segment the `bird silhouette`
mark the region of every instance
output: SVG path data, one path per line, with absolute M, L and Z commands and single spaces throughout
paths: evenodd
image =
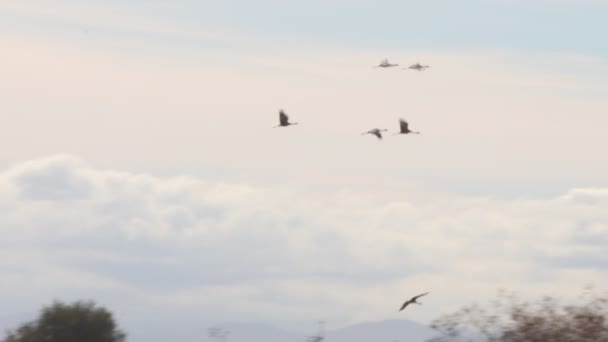
M 419 134 L 421 133 L 416 131 L 412 131 L 409 129 L 409 125 L 408 122 L 403 119 L 401 119 L 399 120 L 400 126 L 400 132 L 394 134 L 394 135 L 401 134 Z
M 421 71 L 426 70 L 424 69 L 431 67 L 427 65 L 421 65 L 419 62 L 408 67 L 407 69 L 412 69 L 417 71 Z
M 374 67 L 384 68 L 395 67 L 399 65 L 397 64 L 392 64 L 387 60 L 389 59 L 385 59 L 381 61 L 379 65 L 378 65 Z
M 380 129 L 376 128 L 364 133 L 362 133 L 362 135 L 369 134 L 375 135 L 378 139 L 382 139 L 382 133 L 380 133 L 388 130 L 386 129 Z
M 289 118 L 287 114 L 281 109 L 279 112 L 279 125 L 274 127 L 274 128 L 281 127 L 285 127 L 291 125 L 295 125 L 299 124 L 297 122 L 291 123 L 289 122 Z
M 403 304 L 399 310 L 400 311 L 401 311 L 406 308 L 409 304 L 417 304 L 421 305 L 422 304 L 416 301 L 416 300 L 421 297 L 426 295 L 430 292 L 426 292 L 426 293 L 421 294 L 413 297 L 405 302 Z

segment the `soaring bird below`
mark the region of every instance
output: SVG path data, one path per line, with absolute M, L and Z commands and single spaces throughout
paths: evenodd
M 426 293 L 421 294 L 413 297 L 405 302 L 403 304 L 399 310 L 400 311 L 401 311 L 406 308 L 409 304 L 417 304 L 421 305 L 422 304 L 416 301 L 416 300 L 421 297 L 426 295 L 430 292 L 426 292 Z
M 394 135 L 399 134 L 411 134 L 409 133 L 415 134 L 419 134 L 421 133 L 416 131 L 412 131 L 409 129 L 409 125 L 408 122 L 403 119 L 401 119 L 399 120 L 400 126 L 400 132 L 394 134 Z
M 289 118 L 287 114 L 281 109 L 279 112 L 279 121 L 280 121 L 279 125 L 274 127 L 274 128 L 279 127 L 285 127 L 291 125 L 295 125 L 299 124 L 297 122 L 291 123 L 289 122 Z
M 385 59 L 381 61 L 379 65 L 375 66 L 377 67 L 384 68 L 395 67 L 399 65 L 397 64 L 392 64 L 387 60 L 389 59 Z
M 424 69 L 431 67 L 427 65 L 421 65 L 419 62 L 408 67 L 408 69 L 412 69 L 414 70 L 421 71 L 426 70 Z
M 378 139 L 382 139 L 382 133 L 380 133 L 388 130 L 386 129 L 380 129 L 376 128 L 364 133 L 362 133 L 362 135 L 369 134 L 375 135 Z

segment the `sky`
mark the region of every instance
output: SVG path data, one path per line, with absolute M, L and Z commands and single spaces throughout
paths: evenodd
M 295 329 L 315 329 L 316 320 L 326 319 L 329 328 L 365 321 L 402 318 L 424 323 L 474 301 L 492 298 L 501 287 L 528 296 L 549 294 L 568 297 L 586 286 L 607 284 L 608 211 L 608 137 L 608 53 L 606 41 L 608 6 L 604 1 L 319 1 L 64 1 L 33 1 L 0 3 L 0 227 L 2 234 L 0 253 L 0 330 L 33 317 L 40 306 L 55 300 L 91 298 L 110 308 L 135 342 L 182 332 L 184 342 L 204 334 L 206 326 L 225 321 L 263 321 Z M 384 57 L 405 67 L 417 61 L 432 66 L 424 72 L 372 68 Z M 423 290 L 433 293 L 414 311 L 395 313 L 402 300 Z M 392 137 L 402 116 L 421 135 Z M 279 108 L 285 109 L 298 126 L 276 129 Z M 384 140 L 360 134 L 374 127 L 390 129 Z

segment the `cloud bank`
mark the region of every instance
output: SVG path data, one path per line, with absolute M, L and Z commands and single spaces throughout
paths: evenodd
M 73 156 L 62 155 L 15 164 L 0 173 L 0 282 L 3 288 L 0 297 L 11 313 L 6 324 L 16 321 L 54 298 L 94 298 L 113 308 L 136 336 L 143 321 L 150 322 L 161 317 L 180 317 L 180 322 L 194 330 L 203 322 L 256 319 L 290 324 L 325 319 L 338 325 L 363 320 L 395 318 L 395 311 L 403 297 L 423 289 L 433 292 L 424 305 L 401 316 L 423 322 L 483 295 L 491 296 L 498 288 L 521 290 L 527 294 L 567 294 L 587 284 L 606 284 L 608 263 L 608 188 L 573 189 L 555 198 L 540 200 L 502 200 L 441 195 L 425 196 L 403 193 L 387 199 L 367 193 L 342 192 L 310 193 L 277 187 L 261 187 L 213 182 L 189 177 L 166 178 L 98 169 Z

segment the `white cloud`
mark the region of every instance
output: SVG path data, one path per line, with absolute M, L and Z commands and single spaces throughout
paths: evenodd
M 556 198 L 544 200 L 502 200 L 435 195 L 423 197 L 413 194 L 388 199 L 364 193 L 312 193 L 276 187 L 258 187 L 210 182 L 190 177 L 165 178 L 97 169 L 73 157 L 64 155 L 17 164 L 0 174 L 1 277 L 4 288 L 0 300 L 11 302 L 11 310 L 33 309 L 53 298 L 93 297 L 111 305 L 131 325 L 137 315 L 153 318 L 154 308 L 163 307 L 170 312 L 209 321 L 251 318 L 295 323 L 324 318 L 339 324 L 356 320 L 390 318 L 403 296 L 425 289 L 432 291 L 425 305 L 403 315 L 425 321 L 483 295 L 490 296 L 499 288 L 521 290 L 528 294 L 568 294 L 588 283 L 605 284 L 608 260 L 603 253 L 608 245 L 605 233 L 608 229 L 608 190 L 602 188 L 576 189 Z

